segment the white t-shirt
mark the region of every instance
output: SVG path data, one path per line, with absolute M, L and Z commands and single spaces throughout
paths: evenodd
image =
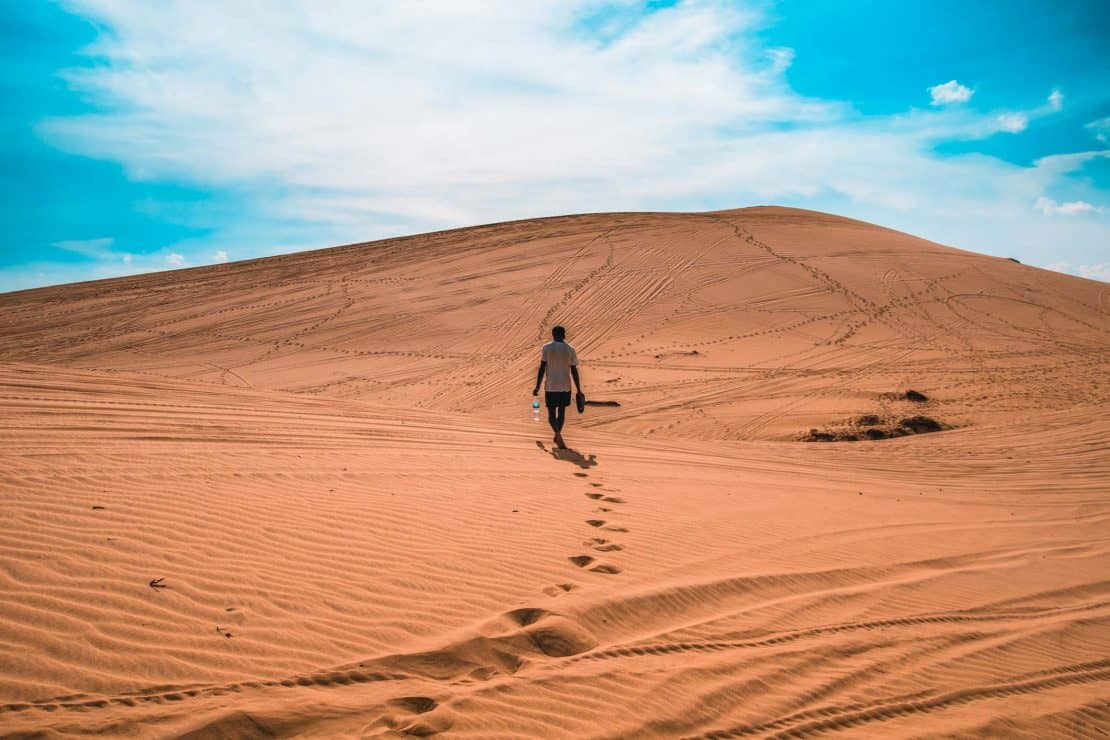
M 577 365 L 577 359 L 575 351 L 572 346 L 564 342 L 552 341 L 542 346 L 541 357 L 546 364 L 546 371 L 545 390 L 549 392 L 568 392 L 572 390 L 570 368 Z

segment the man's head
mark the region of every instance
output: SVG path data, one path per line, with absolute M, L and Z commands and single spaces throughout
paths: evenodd
M 566 331 L 564 327 L 560 325 L 552 327 L 552 336 L 554 340 L 559 341 L 563 341 L 566 335 Z

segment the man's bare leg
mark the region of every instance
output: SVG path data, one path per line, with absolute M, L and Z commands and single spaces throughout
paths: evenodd
M 555 431 L 554 442 L 561 449 L 565 449 L 566 446 L 561 434 L 561 431 L 565 422 L 565 417 L 566 407 L 559 407 L 553 424 Z
M 563 447 L 560 431 L 560 425 L 558 417 L 558 411 L 557 407 L 552 407 L 548 406 L 548 421 L 554 433 L 553 441 L 559 448 Z

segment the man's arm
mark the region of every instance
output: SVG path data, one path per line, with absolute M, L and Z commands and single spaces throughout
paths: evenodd
M 539 391 L 546 369 L 546 361 L 541 361 L 538 371 L 535 386 L 533 392 L 534 396 L 538 395 Z
M 572 365 L 570 369 L 578 394 L 582 392 L 578 368 L 576 365 Z

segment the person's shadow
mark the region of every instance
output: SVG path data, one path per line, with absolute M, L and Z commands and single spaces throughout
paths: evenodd
M 535 442 L 540 449 L 550 453 L 554 459 L 570 462 L 584 469 L 597 466 L 598 462 L 594 454 L 584 455 L 578 451 L 572 448 L 559 448 L 553 447 L 549 450 L 542 441 L 538 440 Z

